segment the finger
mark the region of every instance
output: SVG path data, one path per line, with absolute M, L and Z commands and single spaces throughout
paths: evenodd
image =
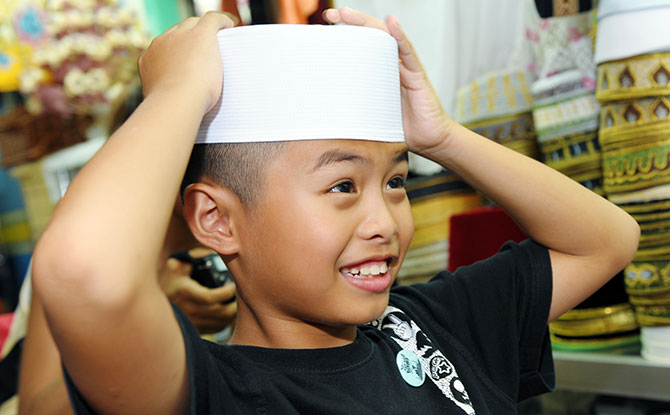
M 166 263 L 166 268 L 168 272 L 172 274 L 176 274 L 186 276 L 190 276 L 192 269 L 192 265 L 186 262 L 183 262 L 175 258 L 169 258 Z
M 323 15 L 325 19 L 331 23 L 343 23 L 351 25 L 375 28 L 388 32 L 386 25 L 380 20 L 374 17 L 352 9 L 347 7 L 343 8 L 337 9 L 329 9 L 325 11 Z
M 196 26 L 201 18 L 191 16 L 187 18 L 177 25 L 176 29 L 183 30 L 187 30 L 192 28 Z
M 227 14 L 220 12 L 212 11 L 208 11 L 201 17 L 199 21 L 199 25 L 208 30 L 212 30 L 217 31 L 221 29 L 234 27 L 235 23 Z
M 203 286 L 196 281 L 189 278 L 188 280 L 185 279 L 177 291 L 178 295 L 186 299 L 207 305 L 217 304 L 231 299 L 235 292 L 235 288 L 234 284 L 228 284 L 222 287 L 212 289 Z
M 222 320 L 229 320 L 235 317 L 237 310 L 237 306 L 236 302 L 225 304 L 204 304 L 186 301 L 187 302 L 181 302 L 185 309 L 185 313 L 190 316 L 204 318 L 210 318 Z
M 387 20 L 387 25 L 389 29 L 389 33 L 395 38 L 398 44 L 398 49 L 399 57 L 405 67 L 412 71 L 419 71 L 423 70 L 422 65 L 414 48 L 404 32 L 398 20 L 395 16 L 390 16 Z
M 230 300 L 234 297 L 236 292 L 236 288 L 234 283 L 229 283 L 223 286 L 215 288 L 209 290 L 209 292 L 211 303 L 222 303 Z

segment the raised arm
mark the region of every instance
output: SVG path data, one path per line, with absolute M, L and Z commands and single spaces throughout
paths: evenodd
M 157 281 L 157 271 L 161 249 L 178 190 L 202 116 L 216 101 L 221 90 L 222 74 L 216 33 L 220 28 L 232 26 L 232 21 L 222 14 L 208 13 L 201 19 L 191 18 L 172 28 L 156 39 L 140 59 L 139 65 L 145 99 L 133 114 L 77 176 L 55 211 L 51 221 L 38 243 L 34 255 L 33 280 L 36 294 L 41 298 L 46 316 L 66 368 L 79 390 L 96 411 L 104 413 L 178 413 L 184 411 L 188 394 L 183 340 L 170 306 Z
M 507 211 L 527 233 L 530 237 L 549 248 L 553 274 L 553 292 L 549 320 L 553 320 L 579 303 L 600 287 L 632 260 L 639 242 L 639 226 L 629 215 L 611 203 L 549 167 L 484 138 L 449 119 L 442 107 L 411 44 L 403 32 L 396 18 L 391 17 L 384 23 L 374 18 L 346 8 L 326 11 L 324 16 L 331 21 L 374 27 L 387 31 L 398 41 L 403 105 L 403 121 L 408 145 L 411 150 L 439 163 L 457 174 Z

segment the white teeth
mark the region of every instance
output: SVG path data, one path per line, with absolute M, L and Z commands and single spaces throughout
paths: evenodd
M 381 262 L 368 266 L 359 268 L 342 268 L 340 272 L 348 274 L 355 277 L 362 278 L 371 278 L 378 275 L 385 274 L 388 270 L 388 263 L 379 261 Z

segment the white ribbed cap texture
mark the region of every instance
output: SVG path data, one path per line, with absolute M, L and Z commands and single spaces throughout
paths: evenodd
M 221 99 L 203 118 L 195 143 L 218 143 L 280 141 L 320 139 L 356 139 L 377 141 L 400 142 L 404 140 L 402 121 L 397 43 L 390 35 L 380 30 L 362 27 L 339 25 L 284 25 L 277 24 L 239 27 L 220 31 L 218 37 L 223 66 L 223 86 Z

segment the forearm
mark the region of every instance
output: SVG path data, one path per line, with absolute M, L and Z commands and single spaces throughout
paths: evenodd
M 543 164 L 519 154 L 454 123 L 445 144 L 431 152 L 429 157 L 456 173 L 508 212 L 533 239 L 555 251 L 576 256 L 599 255 L 615 244 L 618 251 L 634 252 L 637 246 L 639 228 L 632 218 L 616 206 L 577 183 Z
M 19 415 L 28 415 L 32 414 L 49 415 L 69 415 L 73 413 L 72 407 L 70 404 L 65 381 L 62 377 L 54 381 L 50 384 L 46 385 L 40 390 L 31 395 L 21 394 L 19 402 Z
M 27 334 L 24 341 L 19 375 L 18 392 L 20 397 L 19 402 L 19 414 L 44 414 L 55 415 L 72 413 L 72 408 L 70 404 L 60 363 L 61 359 L 47 325 L 39 297 L 34 295 L 31 297 L 30 310 L 27 326 Z

